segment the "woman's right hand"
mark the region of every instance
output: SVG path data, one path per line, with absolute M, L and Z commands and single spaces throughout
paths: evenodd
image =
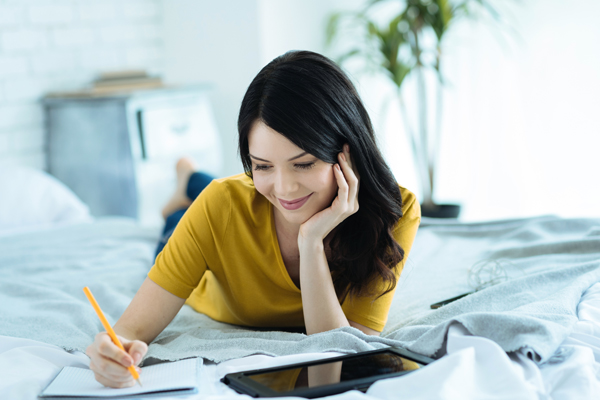
M 131 365 L 139 365 L 148 348 L 147 343 L 151 343 L 165 328 L 173 319 L 187 300 L 175 296 L 147 277 L 127 308 L 114 326 L 115 331 L 130 337 L 135 337 L 141 340 L 129 340 L 121 336 L 117 335 L 126 351 L 124 351 L 114 344 L 107 333 L 103 332 L 97 335 L 93 343 L 87 348 L 86 353 L 90 358 L 90 369 L 94 371 L 96 380 L 105 386 L 116 388 L 129 387 L 136 383 L 127 368 Z
M 107 387 L 118 388 L 130 387 L 134 385 L 135 381 L 127 368 L 131 365 L 135 365 L 139 372 L 138 366 L 148 349 L 147 343 L 137 340 L 132 341 L 119 336 L 117 336 L 126 351 L 121 350 L 118 346 L 114 344 L 109 335 L 105 332 L 101 332 L 95 337 L 95 341 L 86 349 L 86 353 L 90 358 L 90 368 L 95 374 L 95 379 L 100 383 Z

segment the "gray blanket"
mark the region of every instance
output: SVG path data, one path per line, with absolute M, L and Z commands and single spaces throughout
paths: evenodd
M 295 333 L 272 331 L 258 331 L 213 321 L 185 306 L 173 322 L 150 346 L 148 360 L 173 360 L 193 356 L 199 356 L 217 362 L 253 354 L 281 355 L 323 351 L 355 352 L 393 345 L 406 347 L 422 354 L 438 357 L 443 354 L 443 343 L 450 323 L 461 323 L 473 334 L 491 338 L 507 351 L 524 351 L 539 363 L 547 360 L 569 333 L 576 319 L 576 307 L 583 292 L 600 278 L 600 220 L 544 218 L 472 224 L 438 223 L 425 220 L 419 232 L 392 305 L 389 320 L 381 337 L 366 336 L 354 328 L 344 328 L 311 336 Z M 83 286 L 89 286 L 113 325 L 124 310 L 150 268 L 158 231 L 139 228 L 130 219 L 110 218 L 83 225 L 0 238 L 0 335 L 28 338 L 54 344 L 69 350 L 84 350 L 102 326 L 82 291 Z M 473 290 L 469 283 L 469 268 L 491 262 L 502 266 L 506 280 L 435 311 L 429 309 L 429 304 Z

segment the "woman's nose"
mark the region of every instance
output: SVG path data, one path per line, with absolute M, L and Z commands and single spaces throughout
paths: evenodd
M 276 174 L 274 186 L 276 194 L 280 197 L 287 200 L 291 200 L 288 196 L 294 194 L 297 190 L 299 186 L 292 173 L 289 173 L 285 171 L 281 171 Z

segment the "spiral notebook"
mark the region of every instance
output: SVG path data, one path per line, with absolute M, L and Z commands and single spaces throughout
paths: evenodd
M 105 387 L 95 380 L 93 371 L 84 368 L 64 367 L 53 381 L 38 396 L 45 399 L 117 399 L 138 398 L 141 394 L 145 397 L 184 395 L 197 393 L 198 372 L 202 362 L 202 358 L 192 358 L 173 362 L 164 363 L 143 367 L 140 376 L 142 387 L 138 384 L 129 388 L 118 389 Z

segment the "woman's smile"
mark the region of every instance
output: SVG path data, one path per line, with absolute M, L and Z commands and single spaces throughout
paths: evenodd
M 299 198 L 294 200 L 288 201 L 278 198 L 279 201 L 282 206 L 287 210 L 296 210 L 302 207 L 308 200 L 312 195 L 314 193 L 312 193 L 307 196 Z

